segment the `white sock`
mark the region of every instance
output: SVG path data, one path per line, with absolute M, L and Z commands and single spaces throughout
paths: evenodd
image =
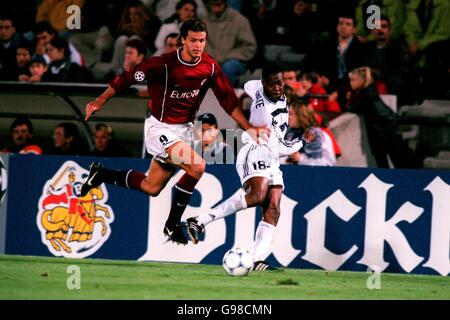
M 208 213 L 199 215 L 197 218 L 197 221 L 204 226 L 205 226 L 211 222 L 216 220 L 221 219 L 240 210 L 247 208 L 247 204 L 245 198 L 245 192 L 239 191 L 213 209 L 211 209 Z
M 254 256 L 254 261 L 264 261 L 267 257 L 269 253 L 272 242 L 275 229 L 275 226 L 261 220 L 255 234 L 255 242 L 253 254 Z

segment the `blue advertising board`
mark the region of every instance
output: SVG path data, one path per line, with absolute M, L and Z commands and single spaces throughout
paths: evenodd
M 385 272 L 449 275 L 450 269 L 450 204 L 450 173 L 442 171 L 369 169 L 364 168 L 281 166 L 286 186 L 281 203 L 281 213 L 268 261 L 274 265 L 295 268 L 365 271 L 369 269 Z M 255 229 L 261 218 L 260 208 L 250 208 L 207 226 L 205 235 L 197 245 L 178 246 L 166 242 L 162 230 L 170 208 L 172 188 L 183 172 L 177 172 L 157 198 L 151 198 L 144 194 L 110 185 L 102 185 L 95 194 L 79 198 L 79 189 L 87 174 L 89 165 L 94 160 L 99 160 L 107 167 L 118 169 L 133 169 L 144 172 L 148 169 L 148 160 L 120 158 L 104 158 L 16 155 L 9 155 L 7 170 L 8 175 L 7 200 L 2 203 L 7 206 L 5 253 L 19 255 L 60 256 L 70 258 L 91 258 L 221 264 L 223 255 L 230 247 L 237 246 L 252 249 Z M 242 191 L 234 165 L 210 165 L 197 186 L 183 219 L 203 213 L 235 193 Z

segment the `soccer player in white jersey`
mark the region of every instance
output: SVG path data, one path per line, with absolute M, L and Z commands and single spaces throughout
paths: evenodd
M 245 193 L 237 193 L 206 213 L 187 220 L 189 237 L 193 243 L 198 243 L 199 234 L 203 233 L 206 225 L 212 222 L 249 207 L 259 206 L 263 207 L 263 218 L 260 222 L 255 234 L 254 257 L 254 270 L 261 271 L 271 269 L 264 260 L 269 254 L 275 228 L 280 215 L 280 202 L 284 186 L 282 172 L 279 167 L 279 156 L 291 154 L 301 149 L 306 143 L 310 143 L 314 138 L 314 134 L 307 130 L 301 139 L 287 142 L 284 138 L 288 128 L 288 108 L 286 98 L 284 94 L 284 83 L 281 66 L 270 64 L 263 69 L 262 80 L 252 80 L 247 82 L 244 87 L 246 93 L 253 99 L 250 116 L 250 123 L 255 126 L 267 126 L 271 131 L 271 135 L 258 143 L 250 138 L 245 132 L 242 137 L 244 145 L 239 152 L 236 163 L 236 168 L 243 186 Z

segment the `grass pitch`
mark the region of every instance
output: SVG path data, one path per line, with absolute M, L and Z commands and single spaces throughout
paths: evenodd
M 381 274 L 381 290 L 369 290 L 366 285 L 369 274 L 360 272 L 328 272 L 319 270 L 285 269 L 281 272 L 252 272 L 246 277 L 231 277 L 219 266 L 191 264 L 116 261 L 108 260 L 51 258 L 12 256 L 0 256 L 0 300 L 19 299 L 148 299 L 156 300 L 163 299 L 234 299 L 238 300 L 255 299 L 419 299 L 450 299 L 450 277 L 436 276 Z M 67 279 L 72 275 L 66 271 L 70 265 L 79 266 L 81 274 L 81 290 L 68 290 Z

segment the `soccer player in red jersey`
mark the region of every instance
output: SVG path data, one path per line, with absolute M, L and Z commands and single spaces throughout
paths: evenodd
M 180 222 L 195 187 L 205 169 L 205 161 L 193 150 L 188 142 L 193 133 L 193 123 L 197 111 L 208 89 L 212 89 L 223 109 L 245 130 L 256 140 L 258 135 L 270 133 L 268 128 L 256 128 L 247 121 L 238 106 L 238 101 L 231 84 L 222 71 L 218 63 L 204 51 L 206 43 L 207 33 L 206 25 L 200 19 L 194 18 L 183 22 L 180 31 L 181 48 L 173 52 L 145 59 L 133 68 L 112 80 L 107 90 L 95 100 L 86 105 L 86 121 L 96 112 L 100 110 L 108 100 L 118 92 L 134 84 L 147 80 L 148 93 L 150 97 L 149 108 L 151 115 L 145 122 L 145 142 L 147 151 L 154 156 L 146 175 L 132 170 L 108 170 L 95 161 L 91 166 L 88 177 L 81 190 L 82 196 L 103 182 L 141 191 L 151 196 L 157 196 L 174 174 L 177 167 L 183 169 L 185 173 L 175 186 L 171 209 L 163 231 L 170 240 L 177 243 L 187 244 Z

